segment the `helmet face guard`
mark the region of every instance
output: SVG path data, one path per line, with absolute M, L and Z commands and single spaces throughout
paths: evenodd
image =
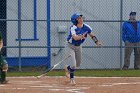
M 81 17 L 84 16 L 78 13 L 74 13 L 71 17 L 71 22 L 75 25 L 79 24 L 78 23 L 77 18 L 81 16 Z

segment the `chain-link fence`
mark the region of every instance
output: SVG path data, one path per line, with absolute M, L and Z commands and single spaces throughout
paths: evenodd
M 65 41 L 69 31 L 69 28 L 72 24 L 70 18 L 73 13 L 78 12 L 82 14 L 85 18 L 85 23 L 91 26 L 94 34 L 98 37 L 98 39 L 102 41 L 103 45 L 102 47 L 96 47 L 93 41 L 88 37 L 83 45 L 82 54 L 82 61 L 80 69 L 121 69 L 123 65 L 124 57 L 124 49 L 125 47 L 122 41 L 122 22 L 129 20 L 129 12 L 133 11 L 137 12 L 137 19 L 139 20 L 139 0 L 10 0 L 4 1 L 6 0 L 0 0 L 4 3 L 1 3 L 0 12 L 5 13 L 5 17 L 0 16 L 1 24 L 0 29 L 4 36 L 4 44 L 3 53 L 11 67 L 17 66 L 19 70 L 23 70 L 24 67 L 33 66 L 41 66 L 45 64 L 46 68 L 57 63 L 63 59 Z M 132 54 L 130 68 L 133 68 L 134 58 Z M 63 69 L 63 64 L 57 67 L 57 69 Z M 69 62 L 70 60 L 66 61 Z
M 92 27 L 93 31 L 98 38 L 100 40 L 104 43 L 102 48 L 96 48 L 96 47 L 90 38 L 89 37 L 83 45 L 82 58 L 82 63 L 80 67 L 82 69 L 121 69 L 123 65 L 124 59 L 124 44 L 122 40 L 122 26 L 123 22 L 129 20 L 129 13 L 132 11 L 138 12 L 136 13 L 139 14 L 138 9 L 138 0 L 133 0 L 135 1 L 129 0 L 63 0 L 55 1 L 57 0 L 52 0 L 51 3 L 51 22 L 53 25 L 51 29 L 52 33 L 54 32 L 56 36 L 57 34 L 61 34 L 60 32 L 56 33 L 57 29 L 57 28 L 61 28 L 61 26 L 65 26 L 66 27 L 66 31 L 69 31 L 69 27 L 72 25 L 70 21 L 70 18 L 72 14 L 76 12 L 80 12 L 85 18 L 85 23 L 86 23 Z M 60 46 L 56 42 L 59 38 L 59 37 L 52 35 L 52 45 L 56 46 L 56 45 Z M 52 56 L 52 63 L 58 62 L 57 61 L 63 53 L 64 52 L 61 53 L 57 50 L 60 55 L 58 55 L 58 58 Z M 130 68 L 133 68 L 134 60 L 132 54 Z M 66 32 L 65 36 L 67 36 L 69 32 Z M 137 16 L 137 19 L 139 19 L 139 16 Z M 52 53 L 53 51 L 55 49 L 52 49 Z

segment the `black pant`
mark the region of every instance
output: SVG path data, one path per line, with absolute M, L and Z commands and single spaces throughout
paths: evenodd
M 3 69 L 1 67 L 0 69 L 0 81 L 2 82 L 6 80 L 6 72 L 1 70 Z

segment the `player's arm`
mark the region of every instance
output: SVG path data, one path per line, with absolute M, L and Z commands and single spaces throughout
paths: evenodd
M 102 45 L 102 44 L 92 32 L 90 33 L 89 34 L 89 35 L 91 38 L 96 44 L 97 45 L 99 46 Z
M 78 40 L 85 39 L 85 34 L 78 36 L 80 35 L 73 34 L 72 37 L 74 40 Z

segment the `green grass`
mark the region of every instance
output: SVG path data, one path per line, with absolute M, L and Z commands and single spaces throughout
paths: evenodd
M 80 71 L 76 73 L 78 76 L 88 76 L 101 77 L 139 77 L 140 75 L 140 70 L 97 70 L 89 71 L 83 70 L 85 71 Z
M 76 76 L 80 76 L 93 77 L 140 77 L 140 70 L 77 70 L 75 73 Z M 38 72 L 8 72 L 7 76 L 11 77 L 14 76 L 36 76 L 41 74 Z M 60 70 L 56 71 L 51 71 L 49 74 L 48 72 L 48 76 L 64 76 L 64 71 Z

